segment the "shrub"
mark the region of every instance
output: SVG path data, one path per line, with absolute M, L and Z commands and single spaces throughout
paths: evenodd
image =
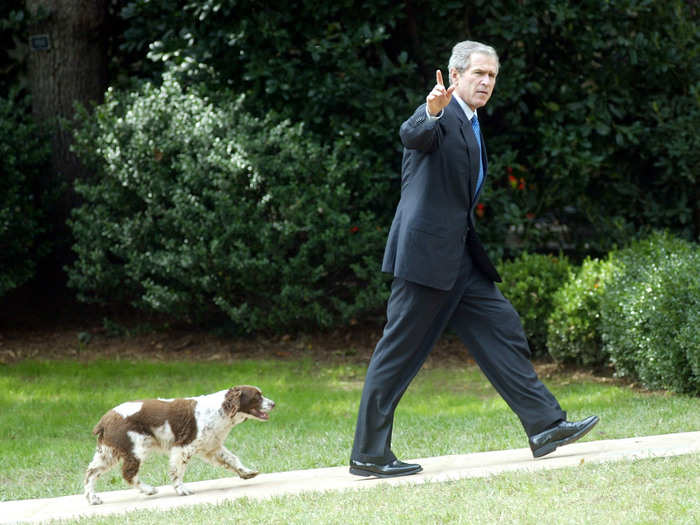
M 520 314 L 531 349 L 535 355 L 542 355 L 546 354 L 547 321 L 553 309 L 552 297 L 567 279 L 571 270 L 569 259 L 562 255 L 557 256 L 523 253 L 514 260 L 503 262 L 499 265 L 499 272 L 504 280 L 499 287 Z
M 555 241 L 561 249 L 603 254 L 646 225 L 671 229 L 693 239 L 700 235 L 700 205 L 697 167 L 700 163 L 700 127 L 697 1 L 610 0 L 603 2 L 492 0 L 487 2 L 401 1 L 324 2 L 317 0 L 296 1 L 292 10 L 274 3 L 262 10 L 258 2 L 239 0 L 129 0 L 120 4 L 124 32 L 121 50 L 133 53 L 141 75 L 150 75 L 170 62 L 203 62 L 215 69 L 228 83 L 247 95 L 246 109 L 259 116 L 273 109 L 283 116 L 301 121 L 328 140 L 350 136 L 355 153 L 378 177 L 396 177 L 401 168 L 397 128 L 434 84 L 436 67 L 444 70 L 453 44 L 464 37 L 490 42 L 500 53 L 502 66 L 494 97 L 480 114 L 490 156 L 489 182 L 483 197 L 488 219 L 480 227 L 480 236 L 488 246 L 509 256 L 546 249 Z M 395 201 L 377 193 L 374 209 L 389 224 Z M 148 68 L 137 58 L 151 58 Z M 517 235 L 515 247 L 505 239 Z M 511 175 L 519 181 L 512 191 Z
M 109 90 L 104 103 L 76 134 L 76 149 L 83 161 L 97 169 L 94 177 L 75 185 L 85 204 L 76 209 L 70 222 L 76 241 L 77 262 L 69 269 L 69 284 L 78 289 L 80 300 L 129 301 L 141 308 L 196 322 L 230 319 L 236 331 L 282 330 L 309 325 L 327 327 L 384 304 L 386 284 L 377 271 L 386 232 L 379 228 L 362 195 L 345 182 L 363 177 L 351 161 L 343 160 L 342 144 L 333 149 L 320 146 L 302 125 L 252 117 L 241 110 L 241 100 L 213 102 L 192 89 L 184 89 L 173 73 L 166 73 L 160 88 L 148 83 L 139 91 L 123 94 Z
M 686 349 L 692 374 L 691 379 L 693 379 L 696 392 L 700 389 L 700 317 L 700 302 L 696 301 L 696 304 L 690 306 L 688 312 L 688 321 L 681 328 L 679 334 L 679 344 Z
M 553 296 L 553 311 L 548 321 L 547 336 L 547 346 L 550 354 L 556 361 L 572 362 L 588 366 L 604 364 L 609 358 L 604 351 L 601 336 L 601 300 L 613 269 L 613 262 L 610 258 L 603 260 L 586 258 L 582 265 L 560 289 Z
M 49 142 L 40 134 L 31 120 L 25 100 L 12 96 L 8 99 L 0 98 L 0 297 L 34 277 L 38 259 L 49 251 L 48 244 L 41 241 L 41 235 L 46 230 L 45 217 L 41 209 L 39 183 L 50 152 Z
M 635 378 L 648 388 L 664 388 L 682 392 L 700 392 L 700 377 L 697 373 L 698 345 L 700 330 L 697 313 L 700 308 L 700 250 L 697 245 L 668 235 L 657 233 L 645 240 L 637 242 L 615 255 L 614 271 L 608 283 L 602 302 L 602 339 L 618 374 Z

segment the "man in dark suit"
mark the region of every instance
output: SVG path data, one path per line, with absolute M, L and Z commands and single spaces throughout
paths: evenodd
M 425 101 L 399 129 L 403 148 L 401 195 L 387 241 L 382 270 L 394 276 L 387 308 L 387 323 L 369 364 L 361 400 L 349 471 L 355 475 L 387 477 L 413 474 L 421 471 L 421 465 L 400 462 L 390 449 L 394 412 L 400 399 L 445 328 L 449 327 L 457 333 L 489 380 L 520 419 L 535 457 L 540 457 L 583 436 L 598 422 L 596 415 L 578 422 L 570 422 L 554 397 L 538 378 L 529 359 L 531 354 L 518 314 L 493 283 L 501 280 L 475 233 L 474 210 L 487 176 L 486 150 L 476 117 L 477 109 L 485 105 L 491 96 L 499 69 L 498 56 L 493 48 L 477 42 L 465 41 L 454 46 L 449 63 L 450 87 L 445 88 L 440 70 L 436 74 L 436 84 Z

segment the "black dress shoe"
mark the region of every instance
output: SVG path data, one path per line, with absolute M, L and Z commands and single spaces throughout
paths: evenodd
M 420 472 L 423 468 L 418 464 L 407 464 L 396 459 L 388 464 L 382 465 L 373 463 L 361 462 L 353 460 L 350 461 L 350 473 L 359 476 L 375 476 L 384 478 L 411 475 Z
M 583 420 L 576 422 L 563 421 L 548 429 L 529 438 L 529 443 L 534 457 L 538 458 L 550 453 L 560 446 L 566 445 L 575 442 L 586 434 L 598 423 L 599 419 L 597 416 L 591 416 Z

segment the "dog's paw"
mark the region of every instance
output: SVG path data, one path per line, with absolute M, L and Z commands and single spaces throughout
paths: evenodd
M 247 470 L 239 470 L 238 475 L 243 479 L 250 479 L 256 477 L 259 473 L 259 471 L 250 470 L 246 469 Z
M 93 493 L 94 494 L 86 494 L 86 498 L 89 504 L 94 505 L 99 505 L 103 503 L 103 502 L 98 496 Z
M 188 496 L 194 494 L 194 492 L 188 489 L 183 485 L 179 485 L 174 487 L 176 493 L 181 496 Z
M 155 487 L 142 483 L 141 483 L 138 488 L 139 488 L 140 492 L 147 496 L 153 495 L 157 493 L 157 489 Z

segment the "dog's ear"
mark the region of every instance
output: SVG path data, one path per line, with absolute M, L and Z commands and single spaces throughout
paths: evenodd
M 240 403 L 241 391 L 237 387 L 233 387 L 226 392 L 224 401 L 222 407 L 224 413 L 231 417 L 232 417 L 237 413 L 240 408 Z

